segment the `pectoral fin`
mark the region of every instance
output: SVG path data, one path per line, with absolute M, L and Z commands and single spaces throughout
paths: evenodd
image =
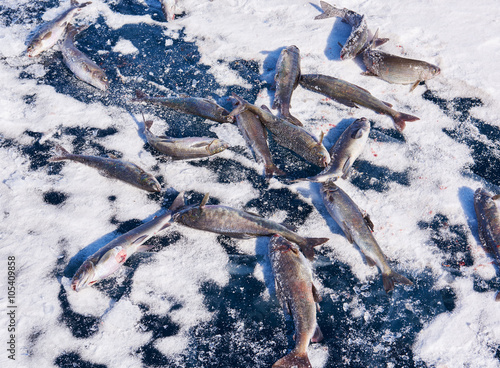
M 367 265 L 371 267 L 376 266 L 376 262 L 371 258 L 365 255 L 365 260 L 366 258 Z
M 344 220 L 341 227 L 347 239 L 351 244 L 354 243 L 353 237 L 349 229 L 349 228 L 345 222 Z
M 312 285 L 312 291 L 313 297 L 315 302 L 317 303 L 321 301 L 322 301 L 322 297 L 320 296 L 318 291 L 314 285 L 313 283 Z
M 370 218 L 371 217 L 367 214 L 366 213 L 363 217 L 364 220 L 369 229 L 373 232 L 374 230 L 374 225 Z
M 410 89 L 410 93 L 411 92 L 418 86 L 421 81 L 419 80 L 417 80 L 412 86 Z
M 173 212 L 185 206 L 184 191 L 183 191 L 179 193 L 170 207 L 169 210 Z
M 203 208 L 205 206 L 209 199 L 209 193 L 206 193 L 200 204 L 200 208 Z
M 131 244 L 139 244 L 145 241 L 148 237 L 148 235 L 143 235 L 139 237 L 134 240 Z

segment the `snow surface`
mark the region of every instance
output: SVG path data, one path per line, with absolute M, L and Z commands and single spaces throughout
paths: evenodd
M 481 142 L 491 149 L 490 156 L 498 159 L 498 140 L 473 127 L 462 140 L 446 132 L 460 132 L 471 116 L 499 130 L 500 72 L 497 59 L 500 54 L 500 8 L 495 0 L 484 0 L 471 6 L 470 2 L 349 0 L 336 4 L 365 14 L 370 30 L 390 39 L 382 50 L 438 64 L 442 74 L 409 92 L 408 85 L 394 85 L 360 74 L 364 69 L 359 61 L 339 61 L 340 43 L 346 40 L 351 28 L 337 19 L 313 20 L 321 11 L 318 3 L 298 0 L 249 0 L 179 1 L 180 18 L 164 23 L 158 1 L 94 1 L 79 14 L 79 22 L 101 22 L 95 30 L 103 42 L 79 40 L 85 53 L 104 62 L 113 77 L 114 94 L 104 95 L 68 74 L 53 75 L 53 67 L 59 65 L 57 50 L 34 60 L 23 54 L 29 34 L 43 22 L 50 20 L 69 6 L 69 1 L 33 2 L 26 0 L 5 0 L 0 6 L 0 195 L 0 306 L 0 341 L 7 341 L 7 256 L 16 256 L 16 362 L 8 359 L 5 344 L 0 355 L 1 367 L 58 367 L 73 354 L 101 368 L 155 366 L 144 359 L 144 345 L 161 353 L 174 366 L 217 366 L 217 359 L 196 361 L 194 349 L 204 343 L 196 333 L 209 330 L 219 307 L 209 304 L 204 289 L 227 290 L 238 275 L 247 275 L 263 288 L 257 299 L 272 309 L 257 308 L 256 315 L 281 312 L 274 299 L 274 289 L 266 254 L 267 239 L 234 240 L 224 247 L 218 235 L 173 225 L 158 242 L 161 250 L 137 256 L 138 261 L 121 270 L 110 283 L 73 292 L 68 281 L 83 259 L 117 236 L 120 224 L 140 223 L 165 210 L 179 191 L 189 192 L 193 204 L 206 192 L 220 204 L 253 211 L 268 209 L 264 216 L 279 222 L 287 220 L 287 211 L 267 201 L 273 194 L 287 190 L 312 210 L 302 218 L 292 218 L 302 236 L 329 237 L 315 263 L 318 287 L 323 295 L 321 320 L 339 327 L 357 321 L 370 322 L 385 309 L 387 316 L 416 313 L 415 339 L 401 342 L 406 331 L 388 330 L 375 332 L 382 340 L 367 346 L 370 355 L 388 352 L 398 340 L 413 354 L 407 366 L 452 367 L 500 367 L 500 304 L 494 301 L 496 288 L 475 286 L 495 279 L 498 273 L 479 241 L 472 199 L 473 191 L 482 185 L 498 193 L 498 182 L 471 170 L 475 162 L 473 142 Z M 122 99 L 133 97 L 133 86 L 183 94 L 184 90 L 168 85 L 170 67 L 156 69 L 155 59 L 169 60 L 178 50 L 180 39 L 195 46 L 207 73 L 213 75 L 215 90 L 201 89 L 202 76 L 186 83 L 199 96 L 226 96 L 238 86 L 244 91 L 256 87 L 235 68 L 242 59 L 256 63 L 261 82 L 254 103 L 271 105 L 274 66 L 281 49 L 294 43 L 301 51 L 301 72 L 331 75 L 358 84 L 397 109 L 421 118 L 408 124 L 402 136 L 394 133 L 391 119 L 368 110 L 347 108 L 298 86 L 293 95 L 291 112 L 314 134 L 326 133 L 324 144 L 329 149 L 346 125 L 358 117 L 367 116 L 375 128 L 351 178 L 339 184 L 374 221 L 376 239 L 396 270 L 414 281 L 415 287 L 397 287 L 391 296 L 384 295 L 378 270 L 367 266 L 359 250 L 350 244 L 323 207 L 318 184 L 272 179 L 264 189 L 255 187 L 246 172 L 262 172 L 262 166 L 254 161 L 235 125 L 200 122 L 200 128 L 236 146 L 198 165 L 192 162 L 161 160 L 145 147 L 139 108 L 131 112 Z M 52 166 L 45 161 L 55 141 L 71 151 L 88 154 L 116 153 L 162 178 L 165 192 L 155 196 L 97 174 L 95 170 L 73 162 Z M 253 337 L 254 366 L 269 366 L 294 345 L 286 342 L 293 328 L 280 319 L 275 341 Z M 334 350 L 335 332 L 324 328 L 325 341 L 308 347 L 313 367 L 340 366 L 350 366 L 348 353 Z M 432 316 L 421 315 L 432 300 L 415 301 L 410 295 L 429 286 L 434 296 L 447 289 L 453 294 L 453 308 L 436 307 Z M 146 55 L 125 27 L 141 25 L 155 30 L 156 53 Z M 338 290 L 324 270 L 340 264 L 353 275 L 357 290 Z M 169 323 L 178 327 L 174 334 L 157 336 L 146 322 L 145 316 L 168 316 Z M 237 345 L 250 338 L 244 331 L 265 329 L 265 322 L 248 327 L 242 319 L 229 327 Z M 174 126 L 176 122 L 166 120 L 145 109 L 146 119 L 155 119 L 155 130 Z M 91 141 L 79 142 L 66 128 L 87 128 Z M 401 366 L 388 360 L 383 364 L 376 360 L 352 362 L 353 366 Z M 453 104 L 459 99 L 480 99 L 464 113 Z M 438 244 L 451 244 L 460 241 L 463 254 L 451 254 Z M 349 321 L 327 314 L 338 302 Z M 58 204 L 49 203 L 46 193 L 64 193 L 64 200 Z M 93 330 L 79 332 L 75 317 L 86 319 Z M 129 64 L 109 65 L 105 59 L 124 56 Z M 353 332 L 351 345 L 363 345 L 363 335 Z M 232 304 L 226 309 L 237 319 L 239 311 Z M 222 169 L 213 168 L 222 161 L 234 163 Z M 168 233 L 180 234 L 179 239 L 170 240 Z M 284 162 L 301 159 L 289 154 Z M 39 157 L 27 148 L 42 150 Z M 114 128 L 114 134 L 100 134 Z M 384 299 L 380 306 L 372 303 Z

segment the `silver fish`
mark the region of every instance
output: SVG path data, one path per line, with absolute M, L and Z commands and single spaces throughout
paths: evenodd
M 209 197 L 207 193 L 202 201 L 200 205 L 195 205 L 183 206 L 177 209 L 173 209 L 174 213 L 172 217 L 173 221 L 195 229 L 207 231 L 225 235 L 230 237 L 241 238 L 245 239 L 260 236 L 269 236 L 275 234 L 279 234 L 289 240 L 294 242 L 299 245 L 302 251 L 308 259 L 312 260 L 314 256 L 314 252 L 313 247 L 320 245 L 329 240 L 328 238 L 305 238 L 297 234 L 286 227 L 273 221 L 264 218 L 258 215 L 225 206 L 217 205 L 206 205 Z
M 77 12 L 92 2 L 86 2 L 79 5 L 75 0 L 71 0 L 71 7 L 51 21 L 44 24 L 40 27 L 28 43 L 27 52 L 28 56 L 31 57 L 37 56 L 41 53 L 53 47 L 63 36 L 66 31 L 66 27 L 71 21 Z
M 309 74 L 307 75 L 302 75 L 300 81 L 301 86 L 312 91 L 322 94 L 340 103 L 350 107 L 355 107 L 362 106 L 381 114 L 388 115 L 393 119 L 396 128 L 400 131 L 404 129 L 407 121 L 414 121 L 420 119 L 414 116 L 393 110 L 391 104 L 380 100 L 375 97 L 368 91 L 358 86 L 343 80 L 328 76 L 317 74 Z
M 133 163 L 115 158 L 110 158 L 84 155 L 72 154 L 58 144 L 55 148 L 57 155 L 50 158 L 49 161 L 55 162 L 65 160 L 70 160 L 82 163 L 88 166 L 98 169 L 101 174 L 108 177 L 120 180 L 139 188 L 151 192 L 157 192 L 161 191 L 161 185 L 154 176 L 148 173 Z
M 136 98 L 132 99 L 133 102 L 143 102 L 167 107 L 183 113 L 199 116 L 203 118 L 208 119 L 222 123 L 233 123 L 233 118 L 229 116 L 229 112 L 212 100 L 205 98 L 191 97 L 186 95 L 182 95 L 178 97 L 150 97 L 141 91 L 136 91 Z
M 319 140 L 303 128 L 273 115 L 268 109 L 261 108 L 249 103 L 233 93 L 233 97 L 238 101 L 239 105 L 231 112 L 231 116 L 237 115 L 246 109 L 257 115 L 262 123 L 273 135 L 275 141 L 282 146 L 289 149 L 313 164 L 322 167 L 326 167 L 330 161 L 330 157 L 327 150 L 322 143 L 323 135 Z
M 382 274 L 383 285 L 386 292 L 393 291 L 395 283 L 410 285 L 413 283 L 405 277 L 392 270 L 372 233 L 373 229 L 373 224 L 367 216 L 362 214 L 358 207 L 346 193 L 331 181 L 322 184 L 321 192 L 325 206 L 332 217 L 342 230 L 350 243 L 355 243 L 360 249 L 364 255 L 368 265 L 373 266 L 377 266 Z
M 276 167 L 272 160 L 271 154 L 267 142 L 267 132 L 258 117 L 250 111 L 245 110 L 235 115 L 237 125 L 247 144 L 251 149 L 255 157 L 258 162 L 263 162 L 265 166 L 265 173 L 266 177 L 270 177 L 274 175 L 285 175 L 285 172 Z M 236 108 L 239 103 L 235 100 L 233 100 L 233 107 Z
M 278 235 L 274 235 L 270 241 L 268 251 L 275 282 L 276 294 L 283 308 L 293 319 L 295 330 L 295 347 L 289 354 L 280 359 L 274 364 L 272 368 L 297 366 L 299 368 L 311 367 L 307 353 L 307 349 L 310 341 L 315 342 L 321 341 L 323 337 L 321 330 L 317 324 L 316 317 L 317 304 L 321 299 L 313 283 L 311 267 L 309 263 L 296 245 Z
M 167 21 L 171 21 L 175 19 L 176 8 L 178 0 L 160 0 L 162 11 Z
M 474 206 L 478 224 L 479 237 L 483 246 L 486 250 L 494 259 L 497 265 L 500 266 L 500 253 L 498 248 L 500 245 L 500 211 L 495 201 L 496 200 L 500 199 L 500 195 L 496 195 L 494 196 L 483 188 L 479 188 L 475 191 L 474 198 Z M 500 301 L 500 291 L 496 295 L 496 301 Z
M 368 40 L 369 34 L 365 18 L 365 16 L 345 8 L 339 9 L 323 1 L 319 2 L 324 13 L 323 13 L 315 17 L 315 19 L 323 19 L 333 17 L 337 17 L 342 18 L 343 21 L 351 25 L 352 30 L 346 42 L 343 46 L 339 43 L 341 47 L 340 58 L 343 60 L 355 58 L 364 48 Z
M 188 159 L 208 157 L 223 151 L 230 146 L 228 143 L 220 139 L 205 137 L 174 138 L 165 136 L 156 136 L 150 131 L 153 121 L 144 121 L 145 127 L 144 133 L 149 144 L 157 150 L 175 159 Z
M 301 122 L 290 114 L 290 103 L 293 91 L 297 87 L 300 75 L 300 51 L 296 46 L 292 45 L 282 50 L 278 59 L 276 66 L 275 83 L 276 87 L 272 109 L 279 109 L 279 116 L 298 126 L 304 126 Z
M 365 147 L 370 131 L 370 122 L 365 118 L 361 118 L 356 120 L 346 128 L 329 151 L 331 158 L 329 165 L 320 173 L 312 177 L 307 178 L 306 180 L 318 182 L 324 182 L 328 180 L 334 180 L 340 177 L 346 179 L 350 171 L 353 164 Z
M 64 40 L 61 46 L 61 51 L 63 56 L 63 60 L 65 64 L 79 79 L 103 91 L 107 90 L 109 86 L 109 81 L 104 71 L 93 61 L 86 55 L 75 47 L 74 40 L 75 36 L 83 30 L 87 28 L 87 26 L 77 28 L 70 23 L 67 27 L 67 32 Z

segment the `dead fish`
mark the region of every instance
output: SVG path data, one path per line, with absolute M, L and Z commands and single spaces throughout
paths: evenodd
M 317 304 L 321 299 L 313 283 L 311 266 L 297 246 L 279 235 L 274 235 L 270 241 L 268 251 L 275 282 L 276 295 L 283 308 L 293 319 L 295 330 L 295 347 L 289 354 L 280 359 L 274 364 L 272 368 L 285 367 L 297 367 L 302 368 L 311 366 L 307 353 L 309 342 L 317 342 L 322 341 L 323 335 L 316 321 Z
M 167 21 L 171 21 L 175 19 L 176 9 L 177 4 L 178 0 L 160 0 L 162 11 Z
M 321 192 L 325 206 L 332 217 L 342 230 L 350 243 L 355 243 L 360 249 L 364 255 L 368 265 L 378 267 L 382 275 L 383 285 L 386 292 L 393 291 L 395 283 L 407 285 L 412 285 L 412 282 L 405 277 L 392 270 L 372 233 L 373 229 L 373 224 L 367 215 L 363 215 L 358 207 L 346 193 L 330 180 L 322 184 Z
M 273 115 L 267 108 L 263 109 L 249 103 L 233 93 L 233 97 L 238 101 L 239 105 L 229 115 L 234 116 L 240 113 L 244 110 L 248 110 L 257 115 L 262 123 L 273 135 L 275 141 L 282 146 L 289 149 L 313 164 L 322 167 L 326 167 L 330 161 L 330 157 L 327 150 L 322 143 L 323 135 L 319 140 L 303 128 Z
M 87 28 L 87 26 L 80 27 L 76 27 L 70 24 L 67 27 L 66 35 L 61 47 L 61 51 L 63 56 L 63 60 L 65 64 L 79 79 L 103 91 L 107 90 L 109 86 L 109 81 L 104 71 L 93 61 L 86 55 L 75 47 L 74 40 L 75 36 L 83 30 Z
M 320 173 L 312 177 L 306 178 L 307 181 L 323 182 L 330 180 L 335 180 L 340 177 L 346 179 L 351 169 L 353 164 L 365 147 L 370 131 L 370 122 L 365 118 L 361 118 L 356 120 L 347 127 L 329 151 L 331 158 L 329 165 Z
M 479 188 L 475 191 L 474 198 L 474 206 L 478 224 L 479 237 L 484 248 L 494 259 L 498 267 L 500 267 L 500 253 L 498 248 L 500 244 L 500 211 L 495 201 L 500 199 L 500 195 L 496 195 L 494 196 L 483 188 Z M 496 295 L 496 301 L 500 301 L 500 290 Z
M 358 86 L 343 80 L 328 76 L 317 74 L 301 75 L 300 82 L 301 86 L 312 91 L 322 94 L 340 103 L 350 107 L 355 107 L 362 106 L 372 110 L 378 113 L 391 116 L 398 131 L 402 131 L 405 127 L 407 120 L 408 122 L 419 120 L 419 118 L 414 116 L 393 110 L 391 104 L 380 100 L 375 97 L 368 91 Z
M 71 0 L 71 7 L 51 21 L 44 24 L 40 27 L 28 43 L 27 52 L 28 56 L 31 57 L 37 56 L 41 53 L 53 47 L 63 36 L 66 31 L 66 27 L 71 21 L 77 12 L 92 2 L 87 2 L 80 4 L 75 0 Z
M 267 131 L 257 116 L 250 111 L 245 110 L 235 115 L 236 123 L 247 144 L 251 149 L 257 161 L 264 163 L 266 177 L 271 177 L 274 175 L 285 175 L 285 172 L 276 167 L 272 160 L 271 154 L 267 142 Z M 233 99 L 232 101 L 234 109 L 238 106 L 239 102 Z
M 333 17 L 337 17 L 342 18 L 343 22 L 347 23 L 352 26 L 352 31 L 344 45 L 339 43 L 341 48 L 340 57 L 342 60 L 353 59 L 361 52 L 367 43 L 369 34 L 365 18 L 365 16 L 345 8 L 341 9 L 335 7 L 323 1 L 319 2 L 324 13 L 323 13 L 315 17 L 315 19 L 323 19 Z
M 363 62 L 367 69 L 366 75 L 376 76 L 390 83 L 399 84 L 412 84 L 410 91 L 414 90 L 420 82 L 433 78 L 441 73 L 438 66 L 419 60 L 411 59 L 389 54 L 382 51 L 376 50 L 372 45 L 363 51 Z M 378 37 L 376 33 L 374 38 Z
M 98 169 L 101 174 L 105 176 L 123 181 L 141 189 L 151 192 L 157 192 L 161 191 L 161 185 L 154 176 L 148 173 L 133 163 L 115 158 L 110 158 L 84 155 L 72 154 L 70 153 L 60 145 L 56 145 L 55 149 L 57 155 L 50 158 L 49 161 L 53 162 L 65 160 L 70 160 L 78 162 L 94 168 Z
M 328 238 L 305 238 L 297 234 L 283 225 L 264 218 L 258 215 L 226 206 L 216 205 L 206 205 L 209 197 L 207 193 L 199 205 L 194 205 L 184 206 L 177 209 L 173 209 L 174 213 L 172 217 L 173 221 L 195 229 L 207 231 L 225 235 L 231 237 L 246 239 L 261 236 L 269 236 L 275 234 L 279 234 L 291 241 L 299 245 L 302 251 L 308 259 L 312 260 L 314 256 L 314 252 L 313 247 L 320 245 L 329 240 Z
M 144 133 L 148 142 L 152 147 L 170 157 L 177 160 L 199 158 L 208 157 L 223 151 L 230 146 L 228 143 L 222 140 L 216 138 L 202 137 L 197 137 L 175 138 L 164 136 L 156 136 L 150 131 L 153 121 L 144 121 L 145 126 Z
M 180 112 L 198 116 L 222 123 L 233 123 L 233 119 L 229 116 L 229 112 L 224 108 L 220 106 L 213 100 L 205 98 L 191 97 L 186 95 L 182 95 L 178 97 L 150 97 L 140 91 L 136 91 L 136 98 L 132 99 L 133 102 L 142 102 L 164 106 Z
M 293 91 L 297 87 L 300 75 L 300 51 L 296 46 L 292 45 L 282 50 L 278 59 L 276 66 L 275 82 L 276 88 L 272 109 L 279 109 L 279 116 L 298 126 L 304 126 L 301 122 L 290 114 L 290 103 Z

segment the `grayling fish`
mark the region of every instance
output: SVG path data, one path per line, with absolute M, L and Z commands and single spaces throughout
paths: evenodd
M 344 45 L 339 44 L 341 47 L 340 58 L 343 60 L 355 58 L 363 49 L 368 41 L 369 33 L 365 19 L 365 16 L 345 8 L 339 9 L 323 1 L 319 2 L 324 13 L 323 13 L 315 17 L 315 19 L 323 19 L 333 17 L 337 17 L 342 18 L 343 21 L 351 25 L 352 31 Z
M 269 110 L 261 108 L 249 103 L 233 93 L 233 97 L 238 101 L 239 105 L 229 114 L 233 116 L 238 114 L 245 109 L 257 115 L 262 123 L 273 135 L 275 141 L 282 146 L 289 149 L 313 164 L 322 167 L 326 167 L 330 161 L 330 157 L 322 142 L 323 137 L 319 140 L 303 128 L 273 115 Z
M 274 364 L 272 368 L 285 367 L 311 368 L 311 366 L 307 353 L 309 342 L 318 342 L 322 340 L 323 336 L 316 319 L 317 302 L 321 301 L 313 282 L 310 265 L 297 246 L 279 235 L 274 235 L 270 241 L 268 251 L 275 282 L 276 294 L 283 308 L 293 319 L 295 330 L 295 346 L 293 350 Z
M 71 7 L 52 20 L 42 25 L 37 31 L 28 43 L 27 52 L 29 57 L 37 56 L 41 53 L 53 47 L 63 36 L 66 31 L 66 27 L 71 21 L 77 12 L 78 12 L 84 7 L 92 2 L 86 2 L 79 5 L 75 0 L 71 0 Z
M 322 183 L 321 192 L 325 206 L 332 217 L 342 230 L 350 243 L 355 243 L 360 249 L 364 255 L 368 265 L 372 266 L 376 265 L 379 269 L 382 275 L 383 285 L 386 292 L 393 291 L 395 283 L 410 285 L 413 283 L 405 277 L 392 270 L 372 233 L 373 229 L 373 225 L 367 216 L 362 214 L 358 207 L 346 193 L 331 181 Z
M 494 196 L 483 188 L 479 188 L 475 191 L 474 198 L 474 206 L 478 223 L 478 227 L 479 237 L 483 246 L 486 250 L 494 259 L 498 267 L 500 267 L 500 253 L 498 248 L 500 245 L 500 211 L 495 201 L 496 200 L 500 199 L 500 195 Z M 500 301 L 500 291 L 496 295 L 496 301 Z
M 355 107 L 362 106 L 381 114 L 389 115 L 393 120 L 396 128 L 400 131 L 404 130 L 407 121 L 412 121 L 419 120 L 419 118 L 411 115 L 400 112 L 392 109 L 392 105 L 376 98 L 368 91 L 358 86 L 343 80 L 328 76 L 317 74 L 310 74 L 306 75 L 302 75 L 300 81 L 301 86 L 312 91 L 322 94 L 340 103 L 350 107 Z
M 265 166 L 265 173 L 266 177 L 270 177 L 274 175 L 285 175 L 285 172 L 276 167 L 272 160 L 271 154 L 267 142 L 267 132 L 258 117 L 250 111 L 245 110 L 235 115 L 237 125 L 247 144 L 251 149 L 255 157 L 258 162 L 263 162 Z M 239 103 L 235 100 L 232 100 L 235 109 Z
M 220 139 L 207 137 L 197 137 L 175 138 L 164 136 L 156 136 L 150 131 L 153 121 L 144 121 L 145 127 L 144 133 L 149 144 L 157 150 L 174 159 L 187 159 L 208 157 L 223 151 L 230 146 L 228 143 Z
M 296 46 L 292 45 L 282 50 L 278 59 L 276 66 L 275 83 L 276 87 L 272 109 L 279 109 L 279 116 L 298 126 L 304 126 L 301 122 L 290 114 L 290 103 L 293 91 L 297 87 L 300 75 L 300 51 Z
M 146 251 L 152 248 L 155 244 L 143 245 L 146 241 L 170 225 L 172 211 L 167 211 L 166 213 L 156 217 L 152 220 L 141 225 L 116 238 L 98 250 L 86 259 L 76 272 L 72 279 L 71 288 L 77 292 L 86 287 L 94 284 L 109 276 L 118 270 L 133 253 Z
M 299 245 L 302 251 L 308 259 L 312 260 L 314 256 L 314 252 L 313 247 L 320 245 L 329 240 L 328 238 L 305 238 L 299 235 L 282 225 L 255 214 L 225 206 L 217 205 L 206 205 L 208 198 L 208 193 L 204 198 L 200 205 L 192 205 L 180 207 L 177 210 L 173 209 L 174 213 L 172 217 L 173 221 L 195 229 L 207 231 L 225 235 L 230 237 L 241 238 L 245 239 L 260 236 L 269 236 L 275 234 L 279 234 L 289 240 L 294 242 Z
M 131 100 L 134 102 L 142 102 L 164 106 L 180 112 L 198 116 L 222 123 L 232 123 L 233 121 L 232 117 L 229 117 L 229 112 L 211 99 L 194 97 L 184 95 L 177 97 L 150 97 L 140 91 L 136 91 L 136 98 Z
M 363 74 L 376 76 L 390 83 L 399 84 L 412 84 L 411 91 L 421 82 L 432 78 L 436 76 L 441 72 L 438 66 L 419 60 L 411 59 L 389 54 L 382 51 L 375 50 L 372 45 L 363 51 L 363 61 L 368 71 Z
M 86 55 L 75 47 L 74 40 L 75 36 L 83 30 L 87 28 L 87 26 L 77 28 L 70 23 L 67 27 L 66 35 L 61 47 L 61 51 L 63 56 L 63 60 L 65 64 L 79 79 L 101 90 L 106 91 L 109 86 L 109 81 L 104 71 L 93 61 Z
M 175 16 L 176 8 L 178 0 L 160 0 L 162 11 L 167 21 L 171 21 L 175 19 Z
M 312 177 L 307 178 L 306 180 L 318 182 L 324 182 L 328 180 L 335 180 L 340 177 L 346 179 L 354 162 L 362 152 L 366 144 L 370 130 L 370 122 L 365 118 L 361 118 L 356 120 L 347 127 L 329 151 L 331 158 L 329 165 L 320 173 Z
M 105 176 L 123 181 L 141 189 L 151 192 L 157 192 L 161 191 L 161 186 L 154 176 L 148 173 L 133 163 L 115 158 L 110 158 L 84 155 L 72 154 L 62 147 L 57 144 L 56 149 L 57 156 L 50 157 L 49 161 L 56 162 L 54 161 L 70 160 L 82 163 L 88 166 L 98 169 L 101 174 Z

